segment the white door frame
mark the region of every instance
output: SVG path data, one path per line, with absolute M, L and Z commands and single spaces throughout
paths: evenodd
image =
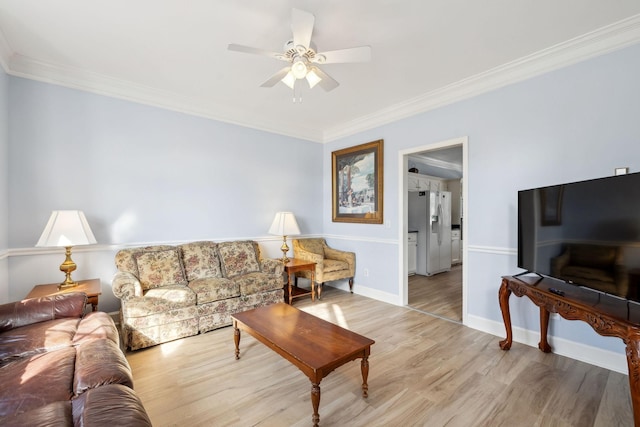
M 408 181 L 407 177 L 408 163 L 408 155 L 420 152 L 440 149 L 455 146 L 462 146 L 463 160 L 463 180 L 462 191 L 463 203 L 462 207 L 464 219 L 462 226 L 463 244 L 462 248 L 463 270 L 462 297 L 462 323 L 467 325 L 468 263 L 468 220 L 469 216 L 468 203 L 468 137 L 464 136 L 431 144 L 411 148 L 399 151 L 398 162 L 398 180 L 400 184 L 398 205 L 398 241 L 400 242 L 398 254 L 399 258 L 398 264 L 402 267 L 398 269 L 400 276 L 398 281 L 400 285 L 399 294 L 400 303 L 404 306 L 408 306 L 408 260 L 406 255 L 408 227 L 407 219 L 408 203 Z

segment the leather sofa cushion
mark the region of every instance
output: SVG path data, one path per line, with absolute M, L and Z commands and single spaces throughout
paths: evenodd
M 196 295 L 198 305 L 216 301 L 236 297 L 240 295 L 240 289 L 238 284 L 234 281 L 224 278 L 204 278 L 191 281 L 188 286 Z
M 0 365 L 2 365 L 6 359 L 19 356 L 27 356 L 38 353 L 63 347 L 67 347 L 71 346 L 80 318 L 69 318 L 67 319 L 59 319 L 36 323 L 24 326 L 1 333 L 0 334 Z
M 71 401 L 58 401 L 33 409 L 29 411 L 11 415 L 0 418 L 0 424 L 4 427 L 22 427 L 29 426 L 48 427 L 73 426 L 72 409 Z
M 57 401 L 70 400 L 73 394 L 71 389 L 74 370 L 76 349 L 71 347 L 61 349 L 14 360 L 9 364 L 0 368 L 0 416 L 24 412 Z
M 260 272 L 260 265 L 257 256 L 253 241 L 233 241 L 231 242 L 223 242 L 218 244 L 218 251 L 222 268 L 224 273 L 224 276 L 231 279 L 237 276 L 253 272 Z
M 211 278 L 222 278 L 221 268 L 216 249 L 216 243 L 209 241 L 202 241 L 185 244 L 180 246 L 186 277 L 189 282 L 200 279 Z
M 167 249 L 169 250 L 142 252 L 135 255 L 135 258 L 139 274 L 138 278 L 143 289 L 146 290 L 169 285 L 181 284 L 186 286 L 186 281 L 179 253 L 177 249 Z
M 119 343 L 119 336 L 118 331 L 112 319 L 106 312 L 90 312 L 81 320 L 73 340 L 74 345 L 86 341 L 96 339 L 108 339 L 116 343 Z
M 138 396 L 128 387 L 118 384 L 111 384 L 89 390 L 72 401 L 72 414 L 75 426 L 106 427 L 152 427 L 151 422 Z
M 121 384 L 133 388 L 133 381 L 129 365 L 120 349 L 118 345 L 112 341 L 105 339 L 84 342 L 76 348 L 76 356 L 75 373 L 73 383 L 73 391 L 76 396 L 81 394 L 89 389 L 94 388 L 108 384 Z
M 78 318 L 82 316 L 86 302 L 86 294 L 78 292 L 23 300 L 6 304 L 0 305 L 0 332 L 35 323 L 56 319 L 73 317 Z

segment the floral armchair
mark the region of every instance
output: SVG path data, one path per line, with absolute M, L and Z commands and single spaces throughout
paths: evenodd
M 353 281 L 355 273 L 355 253 L 340 250 L 329 247 L 324 238 L 309 238 L 305 239 L 292 239 L 294 254 L 295 257 L 316 263 L 316 268 L 315 277 L 317 285 L 317 291 L 318 299 L 321 299 L 322 286 L 325 282 L 343 279 L 348 279 L 350 291 L 353 292 Z M 301 271 L 296 273 L 296 282 L 298 277 L 311 278 L 311 272 L 307 271 Z

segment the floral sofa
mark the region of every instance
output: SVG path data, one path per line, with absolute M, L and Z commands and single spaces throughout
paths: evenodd
M 118 271 L 112 280 L 113 294 L 121 300 L 121 322 L 124 345 L 134 350 L 201 333 L 231 324 L 231 315 L 238 312 L 283 301 L 283 263 L 279 260 L 262 258 L 258 244 L 253 241 L 234 241 L 217 243 L 209 241 L 200 241 L 177 246 L 161 245 L 119 250 L 114 259 Z

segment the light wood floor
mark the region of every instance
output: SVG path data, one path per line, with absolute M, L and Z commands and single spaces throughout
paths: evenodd
M 452 267 L 451 271 L 441 273 L 431 276 L 413 275 L 408 277 L 408 305 L 413 308 L 445 318 L 459 322 L 462 322 L 462 265 L 458 264 Z
M 462 325 L 406 308 L 391 305 L 325 286 L 323 300 L 313 303 L 308 299 L 293 301 L 296 307 L 376 340 L 370 357 L 369 398 L 361 398 L 361 377 L 359 361 L 349 363 L 337 369 L 321 382 L 320 421 L 321 426 L 572 426 L 629 426 L 633 424 L 627 376 L 553 354 L 545 354 L 534 348 L 515 343 L 510 351 L 500 351 L 497 337 L 473 330 Z M 246 334 L 241 335 L 241 360 L 234 359 L 233 328 L 227 328 L 126 354 L 133 371 L 135 389 L 142 400 L 155 426 L 309 426 L 311 422 L 310 383 L 306 376 L 265 346 Z

